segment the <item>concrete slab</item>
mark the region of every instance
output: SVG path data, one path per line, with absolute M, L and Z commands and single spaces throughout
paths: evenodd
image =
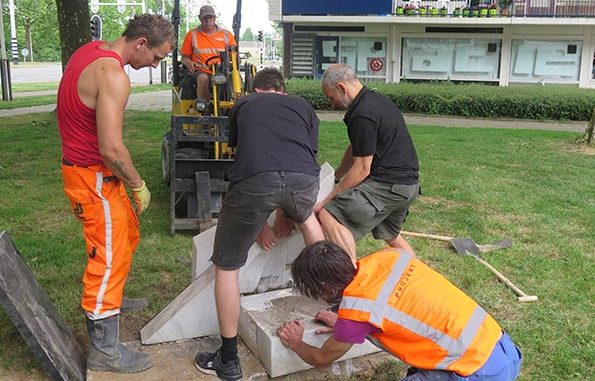
M 33 353 L 52 380 L 84 380 L 85 374 L 85 357 L 81 348 L 57 311 L 54 307 L 48 295 L 38 283 L 31 271 L 27 266 L 14 246 L 6 232 L 0 232 L 0 303 Z
M 321 347 L 331 334 L 316 334 L 316 330 L 324 325 L 314 322 L 313 318 L 318 311 L 326 309 L 330 306 L 323 302 L 314 300 L 295 293 L 290 289 L 285 289 L 242 297 L 239 332 L 242 339 L 254 354 L 261 362 L 269 375 L 274 378 L 313 368 L 294 353 L 283 345 L 276 333 L 277 328 L 285 321 L 296 319 L 303 320 L 305 327 L 303 341 L 313 346 Z M 342 361 L 378 352 L 381 351 L 369 342 L 359 345 L 355 345 L 337 361 Z
M 220 345 L 219 337 L 204 337 L 199 339 L 194 339 L 151 345 L 142 345 L 138 341 L 125 343 L 126 346 L 139 350 L 150 355 L 154 366 L 148 370 L 137 374 L 120 374 L 108 372 L 87 371 L 87 381 L 161 381 L 165 380 L 188 381 L 200 380 L 209 381 L 218 381 L 216 377 L 201 373 L 194 367 L 194 357 L 198 351 L 207 351 L 216 350 Z M 293 381 L 310 380 L 323 380 L 327 378 L 329 373 L 338 376 L 347 377 L 355 373 L 370 371 L 376 364 L 393 357 L 384 352 L 378 353 L 336 363 L 327 369 L 321 371 L 313 369 L 293 374 L 289 377 L 276 378 L 275 380 L 289 380 Z M 264 368 L 244 343 L 240 339 L 239 354 L 243 372 L 243 380 L 256 381 L 267 381 L 271 379 Z
M 210 264 L 216 227 L 213 227 L 193 237 L 193 256 L 192 265 L 194 280 L 184 291 L 141 330 L 141 340 L 143 344 L 153 344 L 218 334 L 218 328 L 214 295 L 214 267 Z M 245 266 L 239 272 L 240 293 L 262 292 L 287 286 L 290 279 L 288 267 L 304 246 L 302 234 L 296 231 L 292 236 L 282 239 L 270 251 L 265 251 L 256 243 L 250 248 Z M 319 200 L 326 196 L 334 188 L 334 170 L 327 162 L 321 166 Z

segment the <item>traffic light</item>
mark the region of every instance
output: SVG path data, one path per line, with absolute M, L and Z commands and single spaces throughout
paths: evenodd
M 260 30 L 258 32 L 258 41 L 263 41 L 263 32 L 264 31 Z
M 102 36 L 102 21 L 100 16 L 95 14 L 91 17 L 90 21 L 91 37 L 93 41 L 100 40 Z

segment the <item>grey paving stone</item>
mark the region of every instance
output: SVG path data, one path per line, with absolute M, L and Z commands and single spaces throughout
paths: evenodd
M 10 239 L 6 231 L 0 233 L 0 303 L 44 369 L 53 380 L 86 380 L 86 362 L 83 352 L 52 303 L 48 295 L 39 284 Z

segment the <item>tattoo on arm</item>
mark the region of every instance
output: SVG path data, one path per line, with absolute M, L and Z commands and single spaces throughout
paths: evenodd
M 114 159 L 116 160 L 111 161 L 112 171 L 118 178 L 122 179 L 125 183 L 130 184 L 131 184 L 132 180 L 125 170 L 125 166 L 124 162 L 118 159 Z
M 113 170 L 115 170 L 117 176 L 120 177 L 124 177 L 124 163 L 120 160 L 117 159 L 112 161 Z

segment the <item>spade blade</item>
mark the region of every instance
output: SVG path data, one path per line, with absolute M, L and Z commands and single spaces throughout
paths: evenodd
M 453 246 L 457 253 L 464 255 L 473 255 L 477 256 L 479 253 L 479 248 L 471 238 L 453 238 L 450 242 L 452 246 Z
M 512 247 L 512 240 L 508 239 L 503 239 L 490 243 L 477 245 L 479 248 L 480 252 L 484 253 L 499 249 L 503 249 Z

